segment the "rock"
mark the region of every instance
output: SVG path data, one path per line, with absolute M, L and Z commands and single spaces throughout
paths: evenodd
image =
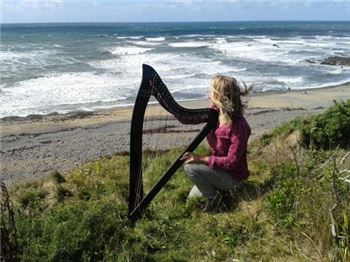
M 326 65 L 350 66 L 350 57 L 334 56 L 332 56 L 325 59 L 320 63 Z
M 304 60 L 309 63 L 314 64 L 316 63 L 316 61 L 309 59 Z

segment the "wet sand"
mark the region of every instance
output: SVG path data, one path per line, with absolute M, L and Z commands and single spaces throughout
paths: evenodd
M 9 117 L 0 120 L 1 129 L 0 172 L 0 179 L 10 186 L 14 184 L 44 177 L 54 170 L 64 173 L 84 163 L 117 153 L 128 152 L 129 145 L 130 120 L 132 112 L 132 106 L 118 109 L 90 112 L 79 112 L 62 115 L 54 114 L 43 116 L 29 116 L 25 118 Z M 252 128 L 252 135 L 251 140 L 288 121 L 298 116 L 307 116 L 322 112 L 335 101 L 350 99 L 350 83 L 342 86 L 304 91 L 274 92 L 269 92 L 261 94 L 254 94 L 248 98 L 248 108 L 246 112 L 246 117 Z M 144 126 L 144 130 L 163 130 L 155 135 L 149 135 L 153 132 L 145 132 L 144 139 L 150 148 L 170 148 L 189 144 L 194 135 L 199 132 L 201 125 L 180 125 L 177 121 L 169 119 L 162 121 L 150 118 Z M 208 100 L 197 100 L 180 103 L 185 107 L 194 108 L 207 107 Z M 157 106 L 152 106 L 149 111 L 149 115 L 167 115 Z

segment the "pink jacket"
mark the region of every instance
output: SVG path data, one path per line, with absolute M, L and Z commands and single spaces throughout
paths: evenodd
M 218 168 L 226 170 L 231 173 L 233 178 L 238 181 L 247 178 L 249 174 L 246 155 L 247 155 L 247 145 L 249 137 L 251 133 L 251 129 L 245 118 L 242 116 L 236 116 L 232 123 L 219 126 L 208 134 L 207 140 L 212 149 L 212 153 L 209 159 L 209 167 L 214 168 Z

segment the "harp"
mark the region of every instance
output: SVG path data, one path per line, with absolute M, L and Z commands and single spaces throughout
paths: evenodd
M 180 159 L 183 154 L 180 155 L 159 180 L 144 197 L 143 188 L 142 155 L 142 147 L 143 125 L 145 118 L 145 110 L 152 95 L 163 108 L 182 124 L 194 125 L 204 123 L 205 125 L 183 152 L 192 152 L 203 140 L 216 125 L 218 120 L 218 111 L 209 108 L 197 109 L 192 109 L 184 108 L 176 102 L 156 71 L 151 66 L 144 64 L 143 69 L 141 85 L 136 98 L 131 121 L 130 140 L 130 169 L 129 198 L 129 209 L 128 216 L 131 221 L 135 222 L 140 218 L 144 210 L 172 176 L 183 163 Z

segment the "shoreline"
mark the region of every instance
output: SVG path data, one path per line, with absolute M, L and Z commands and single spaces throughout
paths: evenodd
M 132 111 L 132 106 L 89 112 L 79 112 L 60 115 L 55 114 L 39 117 L 30 117 L 19 119 L 0 119 L 1 128 L 0 173 L 0 179 L 8 185 L 14 185 L 35 179 L 41 179 L 54 170 L 65 173 L 87 162 L 96 160 L 102 157 L 109 157 L 115 154 L 129 151 L 129 140 L 130 122 Z M 350 84 L 318 89 L 265 93 L 261 95 L 252 95 L 248 97 L 248 108 L 245 115 L 253 131 L 250 141 L 274 128 L 299 116 L 304 117 L 322 112 L 333 103 L 333 99 L 338 101 L 350 99 Z M 198 133 L 199 125 L 180 125 L 177 121 L 171 120 L 166 123 L 165 132 L 161 134 L 164 140 L 163 148 L 170 148 L 185 145 Z M 183 107 L 194 108 L 208 107 L 208 99 L 179 102 Z M 165 126 L 160 120 L 145 121 L 145 129 L 147 129 L 147 122 L 152 122 L 151 129 Z M 152 105 L 150 110 L 157 114 L 165 114 L 159 105 Z M 151 147 L 159 144 L 153 140 Z
M 15 116 L 0 118 L 0 137 L 11 135 L 27 134 L 34 133 L 41 133 L 47 130 L 52 131 L 96 124 L 105 124 L 113 122 L 124 122 L 131 119 L 133 105 L 125 105 L 116 107 L 91 111 L 75 111 L 63 114 L 56 113 L 52 113 L 45 115 L 29 115 L 25 117 Z M 350 99 L 350 82 L 343 85 L 332 86 L 323 88 L 305 89 L 300 90 L 270 91 L 254 93 L 243 99 L 248 100 L 248 110 L 255 110 L 272 108 L 278 110 L 286 108 L 301 108 L 308 109 L 322 107 L 328 107 L 332 100 L 345 100 Z M 207 107 L 208 99 L 196 99 L 194 100 L 179 101 L 179 104 L 185 107 L 192 108 L 202 108 Z M 158 102 L 151 107 L 159 107 Z M 291 100 L 296 98 L 296 102 Z
M 106 113 L 115 111 L 120 110 L 129 110 L 133 108 L 133 104 L 126 104 L 124 105 L 118 105 L 108 108 L 104 108 L 93 110 L 75 110 L 65 113 L 52 112 L 47 114 L 30 114 L 26 116 L 10 116 L 0 117 L 0 123 L 3 123 L 15 121 L 21 122 L 22 121 L 30 121 L 41 120 L 47 117 L 60 117 L 69 119 L 89 117 L 101 113 Z M 253 92 L 248 96 L 251 97 L 268 96 L 275 95 L 290 94 L 294 93 L 318 91 L 321 90 L 328 90 L 340 88 L 346 86 L 350 86 L 350 81 L 347 81 L 341 84 L 327 86 L 323 87 L 309 88 L 289 90 L 272 90 L 257 92 Z M 202 105 L 207 99 L 201 98 L 203 99 L 199 99 L 179 100 L 178 103 L 186 105 L 187 104 L 195 103 L 198 101 L 203 101 Z M 159 105 L 157 102 L 155 105 Z

